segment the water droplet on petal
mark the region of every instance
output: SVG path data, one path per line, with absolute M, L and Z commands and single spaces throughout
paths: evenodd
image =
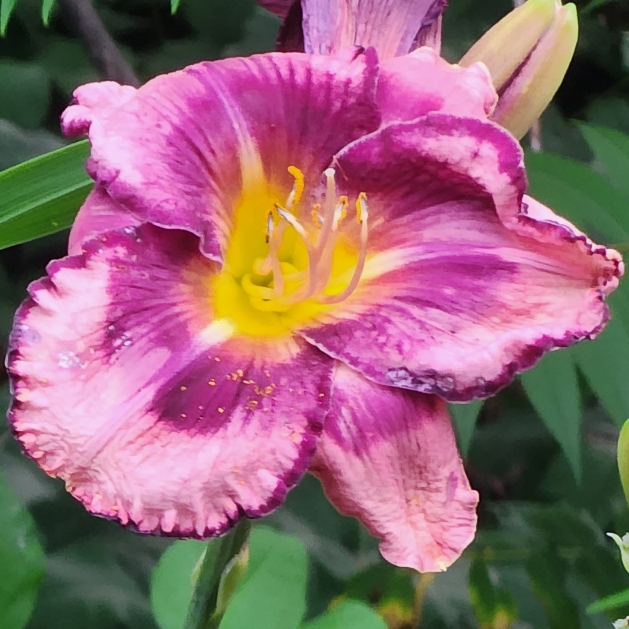
M 72 351 L 67 350 L 59 352 L 58 357 L 58 365 L 62 368 L 67 369 L 76 368 L 81 365 L 81 361 L 77 354 Z
M 18 328 L 20 335 L 21 340 L 27 343 L 37 343 L 41 341 L 41 337 L 39 333 L 31 328 L 25 324 L 21 324 Z

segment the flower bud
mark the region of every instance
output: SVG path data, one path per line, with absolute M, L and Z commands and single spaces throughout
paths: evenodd
M 625 534 L 622 538 L 614 533 L 607 533 L 607 536 L 614 540 L 614 541 L 620 549 L 622 562 L 624 567 L 627 572 L 629 572 L 629 533 Z
M 490 118 L 520 138 L 527 132 L 548 105 L 562 82 L 576 47 L 578 32 L 578 22 L 575 4 L 560 5 L 556 0 L 529 0 L 500 22 L 475 44 L 461 61 L 461 65 L 468 65 L 476 61 L 482 61 L 488 68 L 500 97 L 497 107 Z
M 629 505 L 629 418 L 624 424 L 620 432 L 617 447 L 617 459 L 620 477 L 626 500 Z
M 556 0 L 528 0 L 508 14 L 481 37 L 460 60 L 459 65 L 467 67 L 478 61 L 483 62 L 491 75 L 494 86 L 497 91 L 511 78 L 519 67 L 525 60 L 543 35 L 551 25 L 555 17 Z

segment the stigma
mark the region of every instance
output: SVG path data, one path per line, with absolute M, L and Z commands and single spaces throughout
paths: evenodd
M 306 301 L 330 306 L 345 301 L 357 288 L 366 263 L 369 228 L 369 212 L 365 193 L 359 193 L 351 205 L 347 196 L 338 194 L 335 179 L 335 170 L 329 167 L 325 172 L 325 191 L 323 202 L 306 209 L 302 201 L 305 186 L 303 173 L 292 165 L 288 170 L 295 180 L 292 189 L 284 204 L 275 202 L 268 212 L 263 237 L 268 249 L 267 256 L 254 260 L 252 272 L 242 278 L 241 285 L 256 309 L 271 312 L 285 312 L 297 304 Z M 347 249 L 347 237 L 342 245 L 339 236 L 350 233 L 354 244 L 353 265 L 336 265 L 340 248 Z M 354 213 L 358 226 L 349 226 L 345 220 L 349 213 Z M 293 243 L 292 251 L 287 246 L 288 242 Z M 300 251 L 302 255 L 295 255 L 294 251 Z

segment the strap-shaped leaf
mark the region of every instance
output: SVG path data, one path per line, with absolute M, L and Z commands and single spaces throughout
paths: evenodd
M 459 448 L 464 458 L 467 457 L 476 425 L 477 420 L 483 405 L 483 400 L 475 400 L 466 404 L 450 404 L 449 407 L 458 441 Z
M 4 36 L 9 20 L 14 9 L 16 4 L 17 0 L 0 0 L 0 35 Z
M 28 241 L 65 229 L 71 225 L 78 210 L 93 186 L 85 171 L 85 161 L 89 153 L 89 146 L 86 140 L 65 147 L 0 172 L 0 249 Z
M 605 239 L 606 243 L 629 242 L 629 212 L 627 212 L 628 198 L 613 187 L 608 179 L 592 170 L 590 166 L 570 159 L 547 153 L 531 154 L 526 155 L 526 163 L 530 186 L 530 194 L 570 220 L 595 239 Z
M 582 412 L 576 367 L 570 351 L 560 350 L 547 354 L 535 368 L 521 375 L 521 381 L 531 402 L 549 430 L 559 443 L 568 461 L 577 480 L 581 479 L 581 438 L 580 433 Z

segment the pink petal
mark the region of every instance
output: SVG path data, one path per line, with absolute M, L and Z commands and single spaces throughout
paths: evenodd
M 125 227 L 136 227 L 140 222 L 128 211 L 112 200 L 104 189 L 97 186 L 89 195 L 75 218 L 69 237 L 68 249 L 70 256 L 81 253 L 82 244 L 104 232 Z
M 332 405 L 317 450 L 313 471 L 321 480 L 328 497 L 341 513 L 358 517 L 373 535 L 381 539 L 380 550 L 386 560 L 398 566 L 413 568 L 422 572 L 443 571 L 456 560 L 475 536 L 477 492 L 471 490 L 459 456 L 445 403 L 438 398 L 373 384 L 346 367 L 338 366 L 335 372 Z
M 208 282 L 218 265 L 198 253 L 198 239 L 188 233 L 146 226 L 107 234 L 85 245 L 85 254 L 50 263 L 47 277 L 31 285 L 31 296 L 18 311 L 7 363 L 15 399 L 8 415 L 14 431 L 27 452 L 47 473 L 64 479 L 67 489 L 91 511 L 133 527 L 142 532 L 204 537 L 221 533 L 243 516 L 257 517 L 275 508 L 308 467 L 328 404 L 332 365 L 320 352 L 290 338 L 269 343 L 233 339 L 226 321 L 212 321 Z
M 319 348 L 378 382 L 442 396 L 455 402 L 489 395 L 512 380 L 513 375 L 531 367 L 546 351 L 597 335 L 609 317 L 604 296 L 614 290 L 624 269 L 619 253 L 594 244 L 574 226 L 537 202 L 522 198 L 526 183 L 520 147 L 507 132 L 489 122 L 432 114 L 416 122 L 394 124 L 350 146 L 337 157 L 339 168 L 346 176 L 349 193 L 366 192 L 371 212 L 370 253 L 359 289 L 336 310 L 322 317 L 302 334 Z
M 413 47 L 419 32 L 425 28 L 429 28 L 440 16 L 446 4 L 445 0 L 302 0 L 304 41 L 306 52 L 318 54 L 332 55 L 352 46 L 375 47 L 381 59 L 407 54 Z
M 433 49 L 425 47 L 404 56 L 388 60 L 383 63 L 378 85 L 378 103 L 381 108 L 384 122 L 411 120 L 432 112 L 448 113 L 453 115 L 486 119 L 495 107 L 498 97 L 494 89 L 487 69 L 481 64 L 474 64 L 467 68 L 447 63 Z
M 287 15 L 292 5 L 299 2 L 301 0 L 257 0 L 258 3 L 269 11 L 283 18 Z
M 293 164 L 304 172 L 308 183 L 318 179 L 336 151 L 379 125 L 374 96 L 376 76 L 374 51 L 344 61 L 298 54 L 272 54 L 200 64 L 149 81 L 128 99 L 99 101 L 104 84 L 85 85 L 74 93 L 78 104 L 68 108 L 62 117 L 65 131 L 87 131 L 93 148 L 87 169 L 99 185 L 105 188 L 111 199 L 139 218 L 164 227 L 185 229 L 201 237 L 203 251 L 215 260 L 220 258 L 233 222 L 233 214 L 244 189 L 273 188 L 282 200 L 286 199 L 294 182 L 286 169 Z

